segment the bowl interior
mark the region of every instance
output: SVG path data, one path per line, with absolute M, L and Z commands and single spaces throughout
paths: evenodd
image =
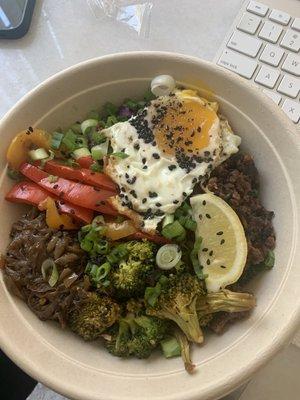
M 94 66 L 90 76 L 88 71 L 74 71 L 62 80 L 58 80 L 49 86 L 32 95 L 31 104 L 29 100 L 21 105 L 5 122 L 5 134 L 1 131 L 4 144 L 1 148 L 0 164 L 5 165 L 5 148 L 16 132 L 30 125 L 44 128 L 50 131 L 58 127 L 64 127 L 85 117 L 86 113 L 92 109 L 99 109 L 107 101 L 118 103 L 128 97 L 140 99 L 148 88 L 151 77 L 163 72 L 167 72 L 175 77 L 182 84 L 198 88 L 203 95 L 214 98 L 220 103 L 221 111 L 229 121 L 235 133 L 242 137 L 242 149 L 253 155 L 260 174 L 263 203 L 266 208 L 275 211 L 274 223 L 277 237 L 276 256 L 276 264 L 273 270 L 260 276 L 252 282 L 251 287 L 257 297 L 257 306 L 250 318 L 234 325 L 222 337 L 206 334 L 206 344 L 200 348 L 193 347 L 193 360 L 203 372 L 208 365 L 207 372 L 203 373 L 204 378 L 217 360 L 221 361 L 225 355 L 231 357 L 242 365 L 237 349 L 240 342 L 251 347 L 251 358 L 255 359 L 261 350 L 258 345 L 256 350 L 247 340 L 252 336 L 259 338 L 262 330 L 271 330 L 274 316 L 270 311 L 280 292 L 289 272 L 295 239 L 294 202 L 288 175 L 283 162 L 276 149 L 271 132 L 266 131 L 247 112 L 247 103 L 243 97 L 247 92 L 246 88 L 239 88 L 234 92 L 234 80 L 228 80 L 220 73 L 210 72 L 208 67 L 183 65 L 172 62 L 164 65 L 153 64 L 151 68 L 145 63 L 142 68 L 132 67 L 132 63 L 125 66 L 125 72 L 112 65 L 112 77 L 104 65 Z M 39 321 L 29 309 L 18 299 L 9 295 L 2 282 L 0 287 L 20 323 L 26 325 L 33 335 L 29 342 L 36 336 L 42 341 L 46 352 L 54 353 L 87 371 L 121 377 L 157 377 L 184 374 L 182 363 L 180 359 L 165 360 L 157 353 L 148 360 L 121 360 L 110 356 L 99 343 L 86 343 L 68 331 L 61 330 L 57 324 Z M 0 244 L 0 251 L 5 252 L 11 224 L 25 208 L 5 202 L 4 197 L 11 184 L 3 172 L 0 185 L 2 234 Z M 184 388 L 175 387 L 168 392 L 176 398 Z M 211 383 L 211 378 L 203 381 L 199 375 L 198 384 L 208 388 Z M 152 397 L 161 397 L 160 390 L 153 388 Z M 133 71 L 127 70 L 131 64 Z M 220 377 L 216 371 L 217 382 Z M 78 85 L 76 77 L 81 81 Z M 90 398 L 94 398 L 91 390 Z M 253 101 L 250 97 L 249 104 Z M 126 397 L 121 394 L 120 398 Z

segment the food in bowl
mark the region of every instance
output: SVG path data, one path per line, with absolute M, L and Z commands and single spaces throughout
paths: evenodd
M 189 354 L 190 343 L 202 344 L 206 328 L 221 334 L 228 323 L 247 315 L 255 305 L 255 297 L 245 289 L 245 284 L 259 271 L 273 268 L 275 236 L 272 224 L 273 213 L 266 210 L 259 199 L 259 176 L 252 157 L 239 151 L 240 138 L 233 133 L 226 118 L 219 113 L 217 104 L 201 97 L 193 90 L 176 88 L 172 77 L 160 77 L 152 81 L 152 92 L 139 101 L 127 100 L 119 107 L 107 102 L 102 112 L 92 111 L 84 121 L 78 121 L 67 129 L 59 129 L 52 133 L 30 127 L 14 138 L 7 152 L 8 172 L 11 177 L 19 180 L 6 195 L 8 201 L 34 205 L 32 209 L 13 224 L 10 243 L 5 258 L 4 272 L 11 289 L 24 300 L 41 320 L 55 320 L 88 341 L 100 339 L 111 354 L 121 357 L 147 358 L 159 346 L 167 358 L 181 355 L 188 373 L 195 370 Z

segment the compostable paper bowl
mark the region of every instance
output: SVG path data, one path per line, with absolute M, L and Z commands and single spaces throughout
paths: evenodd
M 3 172 L 1 179 L 0 250 L 5 251 L 12 222 L 16 220 L 22 211 L 23 207 L 5 202 L 4 197 L 11 184 L 5 175 L 5 151 L 11 140 L 17 132 L 30 126 L 36 126 L 51 130 L 71 123 L 84 117 L 89 110 L 98 108 L 107 101 L 120 102 L 127 97 L 140 98 L 149 86 L 150 80 L 158 74 L 171 74 L 179 83 L 198 88 L 205 95 L 217 100 L 236 133 L 242 137 L 242 148 L 253 155 L 260 173 L 263 200 L 266 207 L 275 211 L 274 221 L 277 237 L 276 264 L 273 270 L 261 276 L 252 283 L 252 288 L 257 297 L 257 306 L 250 318 L 234 325 L 223 336 L 207 335 L 205 345 L 201 347 L 194 347 L 192 357 L 197 366 L 197 373 L 193 376 L 187 375 L 180 359 L 166 360 L 158 354 L 147 360 L 122 360 L 111 356 L 97 343 L 86 343 L 71 333 L 63 330 L 56 323 L 40 322 L 23 302 L 9 293 L 1 277 L 0 288 L 0 346 L 26 372 L 53 389 L 71 398 L 83 400 L 146 400 L 187 400 L 216 399 L 226 394 L 244 382 L 288 341 L 297 325 L 300 309 L 300 251 L 299 247 L 300 163 L 299 133 L 296 128 L 276 106 L 255 88 L 237 76 L 208 62 L 181 55 L 157 52 L 139 52 L 113 55 L 84 62 L 57 74 L 40 85 L 24 97 L 2 120 L 0 125 L 1 141 L 0 165 Z

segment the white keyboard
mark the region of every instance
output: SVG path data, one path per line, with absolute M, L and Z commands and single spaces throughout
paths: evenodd
M 300 1 L 293 0 L 299 17 L 292 16 L 287 12 L 272 8 L 268 5 L 255 1 L 249 1 L 245 2 L 230 31 L 215 59 L 216 63 L 230 70 L 251 81 L 262 88 L 263 92 L 279 105 L 291 120 L 300 126 L 300 18 Z M 282 5 L 286 4 L 282 1 Z

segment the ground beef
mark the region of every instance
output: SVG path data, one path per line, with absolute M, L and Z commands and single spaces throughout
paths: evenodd
M 86 263 L 86 257 L 79 245 L 76 232 L 52 230 L 46 225 L 44 213 L 40 213 L 37 209 L 33 209 L 13 224 L 10 236 L 11 241 L 7 248 L 5 259 L 4 275 L 8 285 L 17 295 L 23 299 L 37 316 L 43 320 L 58 320 L 64 327 L 66 322 L 66 315 L 73 302 L 78 301 L 83 283 L 83 273 Z M 59 280 L 53 288 L 43 278 L 41 268 L 43 261 L 49 258 L 54 260 L 59 273 Z
M 209 327 L 217 334 L 222 334 L 229 326 L 231 324 L 237 321 L 245 318 L 249 316 L 250 312 L 251 311 L 244 311 L 242 312 L 233 312 L 235 313 L 222 312 L 216 313 L 213 318 L 210 322 Z
M 266 258 L 268 251 L 274 249 L 275 245 L 275 235 L 272 223 L 274 213 L 265 209 L 259 198 L 259 176 L 252 157 L 249 155 L 240 152 L 231 157 L 215 169 L 207 183 L 207 188 L 211 191 L 225 200 L 237 213 L 244 227 L 248 245 L 248 250 L 247 267 L 251 266 L 251 268 L 260 263 Z

